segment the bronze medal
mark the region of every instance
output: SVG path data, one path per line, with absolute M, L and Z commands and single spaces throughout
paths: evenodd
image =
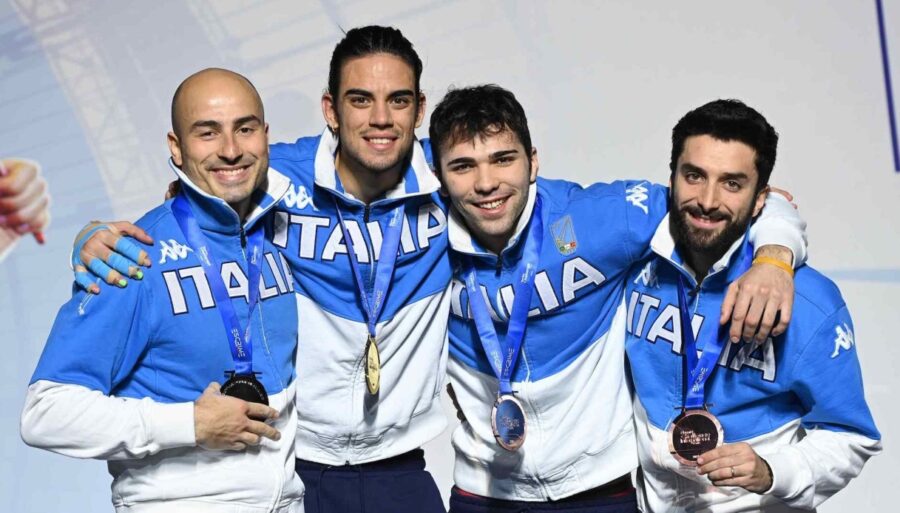
M 704 409 L 690 409 L 682 412 L 669 426 L 669 450 L 676 460 L 685 465 L 695 467 L 697 458 L 704 453 L 722 445 L 724 432 L 720 423 L 716 417 Z
M 380 370 L 381 372 L 380 356 L 375 339 L 370 335 L 367 340 L 365 352 L 365 374 L 368 391 L 371 395 L 375 395 L 379 392 L 380 386 Z

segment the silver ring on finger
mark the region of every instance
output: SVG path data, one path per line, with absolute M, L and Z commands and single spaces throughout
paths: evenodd
M 734 466 L 731 466 L 730 469 L 731 473 L 731 477 L 733 480 L 736 476 L 736 474 Z

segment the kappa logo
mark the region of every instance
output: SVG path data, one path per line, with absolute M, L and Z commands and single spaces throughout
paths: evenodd
M 288 207 L 300 209 L 304 209 L 310 205 L 314 211 L 318 211 L 317 207 L 314 205 L 312 196 L 311 196 L 302 184 L 295 188 L 292 184 L 283 198 L 283 201 Z
M 845 322 L 840 326 L 836 326 L 835 329 L 836 334 L 834 351 L 831 355 L 831 358 L 835 358 L 840 354 L 841 349 L 849 351 L 855 343 L 853 332 Z
M 577 241 L 571 216 L 567 215 L 551 224 L 550 229 L 552 235 L 556 246 L 559 252 L 564 256 L 572 254 L 577 249 Z
M 186 257 L 188 253 L 194 251 L 189 247 L 182 244 L 173 239 L 169 239 L 168 242 L 161 239 L 160 244 L 162 248 L 161 253 L 161 258 L 158 264 L 163 264 L 167 262 L 167 260 L 177 261 Z
M 648 262 L 637 277 L 634 279 L 633 283 L 637 285 L 640 281 L 646 287 L 659 288 L 657 273 L 656 272 L 657 262 L 655 259 Z
M 646 214 L 648 214 L 648 208 L 646 204 L 648 197 L 648 188 L 645 186 L 646 182 L 642 182 L 626 189 L 626 201 L 639 208 Z

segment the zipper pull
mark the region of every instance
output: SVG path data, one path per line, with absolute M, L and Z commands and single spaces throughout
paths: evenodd
M 245 228 L 241 227 L 240 232 L 240 240 L 241 246 L 242 248 L 246 248 L 247 242 L 246 234 L 244 229 Z
M 496 275 L 498 276 L 501 274 L 502 270 L 502 256 L 497 256 L 496 267 Z
M 369 222 L 370 210 L 370 206 L 366 203 L 364 210 L 364 222 L 367 223 Z

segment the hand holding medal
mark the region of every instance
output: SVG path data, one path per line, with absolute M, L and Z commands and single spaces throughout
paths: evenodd
M 208 450 L 243 450 L 249 446 L 258 445 L 263 437 L 276 441 L 281 439 L 280 432 L 265 422 L 279 417 L 277 410 L 262 404 L 242 401 L 222 394 L 218 383 L 212 382 L 194 403 L 194 425 L 196 445 Z
M 770 489 L 773 483 L 773 476 L 771 468 L 766 461 L 757 454 L 749 444 L 743 442 L 732 444 L 727 444 L 701 455 L 697 460 L 699 467 L 697 472 L 701 475 L 706 475 L 715 486 L 738 486 L 755 493 L 764 493 Z

